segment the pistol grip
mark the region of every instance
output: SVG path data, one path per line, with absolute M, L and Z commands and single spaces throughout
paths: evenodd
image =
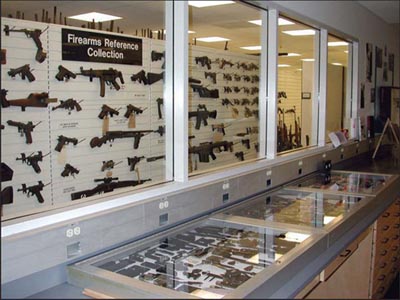
M 44 203 L 44 199 L 40 192 L 38 191 L 36 194 L 37 199 L 39 203 Z
M 25 131 L 26 141 L 27 144 L 32 144 L 32 138 L 31 131 Z
M 100 78 L 100 96 L 103 97 L 105 96 L 105 80 L 102 78 Z
M 31 165 L 36 173 L 41 173 L 41 169 L 37 162 L 32 162 Z

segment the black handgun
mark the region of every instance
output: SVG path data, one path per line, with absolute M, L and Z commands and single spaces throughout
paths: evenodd
M 33 74 L 31 73 L 30 66 L 31 65 L 27 64 L 15 69 L 9 69 L 11 70 L 7 74 L 13 78 L 18 74 L 21 76 L 22 80 L 25 80 L 25 78 L 28 78 L 28 81 L 31 82 L 35 80 L 35 78 Z

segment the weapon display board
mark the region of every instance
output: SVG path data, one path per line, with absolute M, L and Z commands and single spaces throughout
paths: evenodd
M 72 204 L 91 196 L 114 191 L 127 191 L 138 186 L 166 181 L 165 154 L 165 118 L 159 118 L 157 99 L 163 97 L 164 59 L 163 54 L 165 42 L 147 38 L 139 38 L 117 33 L 103 33 L 112 43 L 114 38 L 132 40 L 140 45 L 142 53 L 139 60 L 141 64 L 130 65 L 91 61 L 63 60 L 64 46 L 62 42 L 62 30 L 71 27 L 16 19 L 2 18 L 2 47 L 7 50 L 6 64 L 1 64 L 2 100 L 1 119 L 4 127 L 1 131 L 1 159 L 13 172 L 12 180 L 2 184 L 14 190 L 9 200 L 2 199 L 2 220 Z M 135 74 L 144 72 L 147 81 L 132 80 Z M 98 34 L 98 30 L 80 29 L 81 34 L 92 33 L 92 38 Z M 20 70 L 33 74 L 24 77 Z M 32 36 L 42 42 L 40 48 Z M 32 141 L 27 141 L 30 133 Z M 153 53 L 159 54 L 156 60 Z
M 391 175 L 374 174 L 366 173 L 342 171 L 336 171 L 331 171 L 330 177 L 323 173 L 318 173 L 290 183 L 290 184 L 285 187 L 290 189 L 317 190 L 326 190 L 331 192 L 348 194 L 352 193 L 354 194 L 375 195 L 383 189 L 391 180 Z
M 338 195 L 328 194 L 320 192 L 307 192 L 288 190 L 281 190 L 272 194 L 262 195 L 225 211 L 220 215 L 227 216 L 238 216 L 248 218 L 303 226 L 315 228 L 323 228 L 337 217 L 342 216 L 352 210 L 356 204 L 365 198 L 358 196 Z
M 171 297 L 178 298 L 195 296 L 202 298 L 216 298 L 229 297 L 230 293 L 255 277 L 261 279 L 266 277 L 268 270 L 276 268 L 277 261 L 289 254 L 294 249 L 310 237 L 312 233 L 304 233 L 250 226 L 218 221 L 206 220 L 176 229 L 172 232 L 146 241 L 130 244 L 91 258 L 68 267 L 70 282 L 81 287 L 90 287 L 95 290 L 116 297 Z

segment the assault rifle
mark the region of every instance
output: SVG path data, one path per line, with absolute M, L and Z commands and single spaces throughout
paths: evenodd
M 128 106 L 127 104 L 127 109 L 124 115 L 125 118 L 129 118 L 132 113 L 133 115 L 133 113 L 137 115 L 140 114 L 144 113 L 142 112 L 147 108 L 143 109 L 139 108 L 133 105 L 129 104 Z
M 105 105 L 102 105 L 101 111 L 98 116 L 98 118 L 103 119 L 106 117 L 113 117 L 114 113 L 115 115 L 119 115 L 119 111 L 112 108 L 107 105 L 103 104 Z
M 76 109 L 76 111 L 81 111 L 82 109 L 80 105 L 79 104 L 84 100 L 79 101 L 79 102 L 73 99 L 74 98 L 70 98 L 64 101 L 62 100 L 59 101 L 61 102 L 59 105 L 52 108 L 53 111 L 59 108 L 67 109 L 69 114 L 70 114 L 72 110 Z
M 47 107 L 49 103 L 57 102 L 57 98 L 49 98 L 49 94 L 44 92 L 40 93 L 32 93 L 26 98 L 11 100 L 7 100 L 6 97 L 8 91 L 2 88 L 1 93 L 1 104 L 3 108 L 5 108 L 11 106 L 20 106 L 22 111 L 25 111 L 26 107 Z
M 61 152 L 62 149 L 64 145 L 71 143 L 75 146 L 79 143 L 86 139 L 84 139 L 78 142 L 78 139 L 76 138 L 71 138 L 61 135 L 59 136 L 58 137 L 58 142 L 55 148 L 56 151 Z
M 207 67 L 210 71 L 211 67 L 211 58 L 210 60 L 207 56 L 203 56 L 201 57 L 195 57 L 195 63 L 198 64 L 200 63 L 202 67 L 207 66 Z
M 251 77 L 247 75 L 242 75 L 243 80 L 246 82 L 250 82 L 251 81 Z
M 208 111 L 205 105 L 199 105 L 197 111 L 195 111 L 189 112 L 189 118 L 196 117 L 196 122 L 195 129 L 200 129 L 201 123 L 202 120 L 205 127 L 206 126 L 208 125 L 207 119 L 210 118 L 216 119 L 217 115 L 217 111 L 216 110 L 212 111 Z
M 116 163 L 112 160 L 107 160 L 109 161 L 103 161 L 103 164 L 101 168 L 101 171 L 110 170 L 108 169 L 113 169 L 114 167 L 115 166 L 123 162 L 121 161 L 120 161 Z
M 252 75 L 251 78 L 251 83 L 254 83 L 259 82 L 259 76 L 257 75 Z
M 141 159 L 145 158 L 144 156 L 138 157 L 139 156 L 135 156 L 133 157 L 129 157 L 127 158 L 128 162 L 128 164 L 130 167 L 130 171 L 134 171 L 135 169 L 136 164 L 140 162 Z
M 8 36 L 10 32 L 23 32 L 28 38 L 32 38 L 35 43 L 37 47 L 37 51 L 35 56 L 36 62 L 37 60 L 40 64 L 41 63 L 45 60 L 47 55 L 45 51 L 43 49 L 42 44 L 40 40 L 40 36 L 43 32 L 39 29 L 30 30 L 28 29 L 14 29 L 14 27 L 10 29 L 8 25 L 4 25 L 4 31 L 7 37 Z
M 118 77 L 120 80 L 121 84 L 124 84 L 124 81 L 122 73 L 116 69 L 110 68 L 106 70 L 95 70 L 91 69 L 87 70 L 85 70 L 81 66 L 80 69 L 81 73 L 77 73 L 76 75 L 80 75 L 89 77 L 91 83 L 93 80 L 93 78 L 99 78 L 100 82 L 100 96 L 103 97 L 105 96 L 105 84 L 110 85 L 112 85 L 117 91 L 121 88 L 120 87 L 116 80 Z
M 35 80 L 35 78 L 33 74 L 31 73 L 30 66 L 31 65 L 27 64 L 15 69 L 9 69 L 11 70 L 7 74 L 13 78 L 18 74 L 21 76 L 22 80 L 25 80 L 25 78 L 28 78 L 28 81 L 31 82 Z
M 157 102 L 158 114 L 159 119 L 162 119 L 162 116 L 161 105 L 165 105 L 164 104 L 163 98 L 157 98 L 156 101 Z
M 259 101 L 259 99 L 260 98 L 256 97 L 252 100 L 251 105 L 258 105 Z
M 209 142 L 203 143 L 198 146 L 194 146 L 189 148 L 189 154 L 193 153 L 194 154 L 198 154 L 199 156 L 199 161 L 202 162 L 209 162 L 209 157 L 210 155 L 213 160 L 217 159 L 214 153 L 214 149 L 218 149 L 220 151 L 228 151 L 228 150 L 232 152 L 233 142 L 222 141 L 220 142 L 214 142 L 216 143 Z
M 31 134 L 34 128 L 41 123 L 41 121 L 35 125 L 30 121 L 25 124 L 25 123 L 9 120 L 7 123 L 9 126 L 13 126 L 18 128 L 18 132 L 25 135 L 27 145 L 32 143 L 32 136 Z
M 234 74 L 234 77 L 235 81 L 241 81 L 241 76 L 237 74 Z
M 217 76 L 216 72 L 204 72 L 206 80 L 208 78 L 210 78 L 215 85 L 217 83 L 216 78 L 216 74 Z
M 76 78 L 76 74 L 72 72 L 66 68 L 61 65 L 59 65 L 58 68 L 59 72 L 55 75 L 55 78 L 59 81 L 63 81 L 65 79 L 67 81 L 71 78 Z
M 44 203 L 44 201 L 43 197 L 40 192 L 42 191 L 44 187 L 50 184 L 51 183 L 44 185 L 42 181 L 38 181 L 38 183 L 39 184 L 28 187 L 27 186 L 26 184 L 22 184 L 22 188 L 17 190 L 17 191 L 21 191 L 25 194 L 27 194 L 28 199 L 29 197 L 34 195 L 36 196 L 39 203 Z
M 236 99 L 233 99 L 235 105 L 240 105 L 240 103 L 241 103 L 239 99 L 235 98 Z
M 252 87 L 250 90 L 250 94 L 253 95 L 257 94 L 258 92 L 259 94 L 259 88 L 257 87 Z
M 224 69 L 225 65 L 229 65 L 231 67 L 235 64 L 230 61 L 228 61 L 224 59 L 217 59 L 215 62 L 219 63 L 219 67 L 220 69 Z
M 21 163 L 25 163 L 29 166 L 33 166 L 32 167 L 36 173 L 40 173 L 41 171 L 41 169 L 38 163 L 42 161 L 44 157 L 50 154 L 50 151 L 48 154 L 44 155 L 43 156 L 41 151 L 37 151 L 39 152 L 35 155 L 34 154 L 33 156 L 34 152 L 28 156 L 27 157 L 25 153 L 21 153 L 21 158 L 17 157 L 16 160 L 20 160 L 23 162 Z
M 85 190 L 78 192 L 72 193 L 71 196 L 71 200 L 76 200 L 92 196 L 96 194 L 99 194 L 106 193 L 114 191 L 114 189 L 132 186 L 136 186 L 144 183 L 148 181 L 151 181 L 151 179 L 133 180 L 114 182 L 112 181 L 120 179 L 118 177 L 114 178 L 113 177 L 109 177 L 109 178 L 98 179 L 94 179 L 94 182 L 102 182 L 92 189 Z
M 79 174 L 80 171 L 71 165 L 67 163 L 64 167 L 64 169 L 61 174 L 62 177 L 66 177 L 71 175 L 75 178 L 74 174 Z
M 223 77 L 223 79 L 227 81 L 232 81 L 232 75 L 230 74 L 225 74 L 224 72 Z
M 147 134 L 152 133 L 159 133 L 162 137 L 165 132 L 165 130 L 163 126 L 159 126 L 158 130 L 150 130 L 128 131 L 107 131 L 106 134 L 99 138 L 100 137 L 94 137 L 90 142 L 91 149 L 92 148 L 97 147 L 100 147 L 108 141 L 112 142 L 116 139 L 127 138 L 134 138 L 134 149 L 137 149 L 139 147 L 140 139 Z
M 251 103 L 249 99 L 247 98 L 243 98 L 241 102 L 241 105 L 250 105 Z
M 224 86 L 224 93 L 232 93 L 232 88 L 228 86 Z
M 193 92 L 198 92 L 200 97 L 203 98 L 219 98 L 219 93 L 218 89 L 209 90 L 201 85 L 193 84 L 190 85 L 193 90 Z

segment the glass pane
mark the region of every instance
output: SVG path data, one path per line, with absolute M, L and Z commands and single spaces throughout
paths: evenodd
M 232 3 L 225 5 L 198 8 L 194 6 L 189 6 L 189 111 L 189 173 L 193 174 L 207 170 L 257 158 L 259 141 L 258 137 L 259 125 L 258 95 L 259 95 L 261 11 L 239 3 Z
M 346 96 L 348 93 L 346 83 L 347 83 L 348 69 L 348 51 L 351 44 L 341 39 L 331 35 L 328 35 L 328 55 L 327 78 L 327 83 L 326 124 L 326 141 L 330 141 L 328 134 L 332 132 L 340 131 L 345 128 L 349 129 L 348 125 L 350 120 L 345 121 L 347 116 L 349 116 L 349 112 L 347 111 L 350 107 Z
M 127 192 L 147 185 L 166 181 L 167 175 L 165 164 L 165 119 L 163 101 L 164 96 L 165 44 L 165 1 L 120 1 L 116 2 L 98 1 L 59 1 L 56 8 L 53 1 L 40 1 L 40 6 L 34 1 L 2 1 L 2 28 L 1 33 L 2 49 L 6 49 L 6 63 L 1 65 L 2 76 L 1 83 L 7 104 L 1 110 L 1 117 L 5 126 L 1 133 L 1 160 L 14 171 L 13 178 L 6 184 L 15 191 L 3 206 L 3 219 L 31 214 L 96 198 L 101 194 Z M 71 18 L 82 12 L 93 11 L 93 7 L 116 18 L 109 22 L 92 15 L 86 20 Z M 31 137 L 19 137 L 18 128 L 30 128 Z M 21 12 L 25 12 L 22 20 Z
M 288 191 L 284 190 L 272 194 L 268 194 L 260 196 L 243 204 L 237 206 L 224 212 L 225 215 L 240 216 L 250 218 L 291 224 L 304 225 L 310 227 L 321 228 L 328 224 L 337 217 L 341 216 L 350 210 L 354 204 L 360 201 L 362 197 L 343 196 L 322 194 L 323 193 Z
M 215 221 L 205 221 L 191 228 L 181 230 L 177 233 L 168 235 L 139 247 L 131 244 L 98 258 L 91 259 L 91 269 L 95 278 L 97 271 L 93 267 L 100 268 L 104 272 L 113 272 L 125 276 L 125 280 L 139 280 L 162 287 L 204 298 L 221 298 L 237 288 L 263 270 L 267 269 L 279 259 L 305 240 L 310 236 L 309 234 L 223 222 Z M 118 277 L 109 276 L 110 280 L 118 279 Z
M 310 27 L 295 21 L 280 17 L 278 41 L 279 46 L 278 69 L 278 116 L 277 153 L 303 147 L 316 145 L 317 132 L 316 127 L 318 119 L 317 100 L 314 94 L 314 63 L 316 52 L 317 40 L 319 35 L 316 29 Z

